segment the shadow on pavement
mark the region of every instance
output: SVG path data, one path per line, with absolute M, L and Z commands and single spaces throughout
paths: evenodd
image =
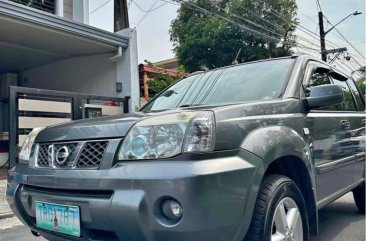
M 327 206 L 319 212 L 319 235 L 311 237 L 311 241 L 365 241 L 365 215 L 360 213 L 354 203 L 353 199 L 353 195 L 350 193 L 333 203 Z

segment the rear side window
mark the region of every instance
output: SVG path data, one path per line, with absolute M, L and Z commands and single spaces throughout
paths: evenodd
M 356 85 L 352 79 L 348 79 L 347 82 L 351 90 L 352 91 L 355 98 L 356 103 L 359 110 L 361 110 L 365 111 L 365 107 L 364 102 L 362 99 L 363 98 L 361 94 L 359 92 L 356 86 Z
M 352 93 L 347 84 L 345 81 L 341 81 L 335 78 L 333 78 L 333 83 L 342 87 L 344 93 L 344 97 L 345 99 L 343 103 L 338 106 L 339 107 L 339 111 L 357 111 L 357 109 L 353 97 Z

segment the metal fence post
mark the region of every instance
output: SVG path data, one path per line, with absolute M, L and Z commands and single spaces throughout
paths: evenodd
M 14 87 L 10 86 L 9 89 L 9 122 L 10 120 L 9 127 L 9 167 L 11 168 L 15 166 L 16 164 L 17 152 L 18 154 L 17 145 L 17 141 L 18 121 L 18 94 L 14 88 Z
M 77 95 L 76 95 L 72 97 L 72 120 L 78 120 L 83 118 L 82 100 L 81 96 Z
M 130 96 L 125 96 L 123 100 L 123 105 L 124 113 L 129 113 L 129 102 Z

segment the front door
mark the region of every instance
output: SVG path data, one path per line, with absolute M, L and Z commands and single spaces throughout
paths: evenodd
M 319 204 L 327 203 L 330 197 L 341 191 L 354 183 L 354 171 L 355 165 L 354 148 L 352 144 L 352 130 L 356 128 L 355 123 L 358 114 L 354 100 L 349 90 L 346 89 L 346 78 L 340 78 L 343 80 L 336 80 L 329 74 L 330 72 L 327 66 L 321 66 L 321 64 L 311 63 L 307 71 L 309 71 L 308 77 L 305 81 L 306 93 L 309 96 L 311 92 L 311 87 L 320 85 L 333 84 L 337 84 L 341 85 L 345 92 L 345 102 L 336 106 L 330 106 L 325 108 L 312 110 L 307 114 L 307 122 L 312 139 L 313 154 L 316 170 L 317 194 Z

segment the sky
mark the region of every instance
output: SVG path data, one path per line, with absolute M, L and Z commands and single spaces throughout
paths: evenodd
M 178 5 L 168 3 L 164 0 L 126 0 L 129 4 L 129 12 L 130 26 L 137 29 L 138 43 L 138 50 L 139 62 L 142 63 L 146 60 L 153 62 L 168 59 L 174 57 L 173 48 L 169 35 L 170 25 L 177 15 Z M 366 55 L 365 50 L 365 0 L 319 0 L 322 11 L 332 24 L 335 24 L 348 15 L 356 11 L 362 12 L 362 15 L 352 16 L 336 27 L 356 48 L 364 57 Z M 313 32 L 320 33 L 317 26 L 318 18 L 318 12 L 316 0 L 297 0 L 298 10 L 298 17 L 300 25 Z M 89 10 L 94 13 L 90 14 L 90 24 L 103 28 L 107 25 L 110 30 L 113 24 L 113 19 L 108 21 L 105 12 L 113 9 L 113 1 L 109 0 L 90 0 Z M 347 47 L 349 51 L 357 62 L 365 64 L 365 60 L 333 30 L 325 38 L 340 47 Z M 295 32 L 304 38 L 308 38 L 308 44 L 316 48 L 319 46 L 319 39 L 313 39 L 302 31 Z M 330 29 L 330 25 L 325 22 L 326 29 Z M 98 6 L 103 6 L 99 9 L 98 10 Z M 328 49 L 333 47 L 327 46 Z M 153 11 L 149 11 L 152 7 Z M 97 8 L 97 11 L 93 12 Z

